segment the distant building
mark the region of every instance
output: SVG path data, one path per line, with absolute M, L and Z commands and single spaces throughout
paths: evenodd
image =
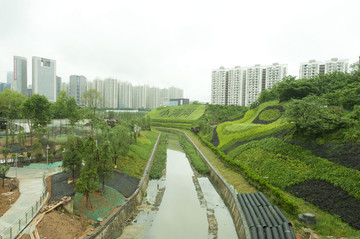
M 237 66 L 233 68 L 227 69 L 223 67 L 212 71 L 211 88 L 211 104 L 230 105 L 234 105 L 249 106 L 256 101 L 259 96 L 261 91 L 272 87 L 276 83 L 282 80 L 287 74 L 287 65 L 275 63 L 271 65 L 257 65 L 250 67 L 243 67 Z
M 171 106 L 177 106 L 189 104 L 189 99 L 182 98 L 180 99 L 170 99 L 169 104 Z
M 8 71 L 7 74 L 7 84 L 8 84 L 12 85 L 14 80 L 14 72 L 12 71 Z
M 32 57 L 32 88 L 33 94 L 38 94 L 43 95 L 47 97 L 49 101 L 54 102 L 56 101 L 56 61 L 54 60 L 38 57 Z
M 119 104 L 118 102 L 119 108 L 132 108 L 133 106 L 132 101 L 132 97 L 133 87 L 131 83 L 127 82 L 123 82 L 119 81 L 118 84 L 118 96 Z
M 9 89 L 10 91 L 11 87 L 11 84 L 5 83 L 0 82 L 0 93 L 6 90 L 7 89 Z
M 61 77 L 56 76 L 56 98 L 58 98 L 60 94 L 61 89 L 61 85 L 62 81 Z
M 85 76 L 79 75 L 71 75 L 69 81 L 69 91 L 68 93 L 69 97 L 74 97 L 78 105 L 80 105 L 84 106 L 86 102 L 85 101 L 84 93 L 85 94 L 87 90 L 87 81 Z
M 106 108 L 114 108 L 112 109 L 118 108 L 118 83 L 116 79 L 109 78 L 104 80 L 104 103 Z
M 308 62 L 304 62 L 300 63 L 299 75 L 299 79 L 306 78 L 312 78 L 319 74 L 324 74 L 334 72 L 336 71 L 341 72 L 348 72 L 349 63 L 349 59 L 344 59 L 332 58 L 331 60 L 323 62 L 314 60 L 309 60 Z
M 16 91 L 26 96 L 27 94 L 27 60 L 25 57 L 15 56 L 14 57 L 14 63 L 13 67 L 14 67 L 13 75 L 12 90 L 15 91 Z

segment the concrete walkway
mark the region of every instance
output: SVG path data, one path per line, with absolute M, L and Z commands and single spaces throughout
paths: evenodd
M 20 192 L 20 196 L 18 199 L 4 215 L 0 219 L 0 236 L 5 239 L 6 238 L 14 238 L 27 224 L 36 214 L 41 207 L 40 202 L 39 202 L 37 207 L 36 204 L 40 199 L 45 188 L 43 181 L 43 177 L 45 173 L 45 178 L 49 175 L 55 173 L 56 169 L 39 169 L 17 168 L 11 167 L 9 171 L 6 176 L 9 177 L 16 177 L 16 174 L 19 180 Z M 26 220 L 26 211 L 28 215 Z M 46 197 L 42 200 L 45 201 Z M 12 225 L 11 231 L 9 230 Z M 33 210 L 31 209 L 33 206 Z

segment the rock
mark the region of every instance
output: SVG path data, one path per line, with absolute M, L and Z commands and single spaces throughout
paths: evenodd
M 316 223 L 316 218 L 314 214 L 308 213 L 303 213 L 298 215 L 298 220 L 303 223 L 307 225 L 317 224 Z

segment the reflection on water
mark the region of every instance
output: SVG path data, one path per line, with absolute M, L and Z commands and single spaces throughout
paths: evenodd
M 184 153 L 171 150 L 167 150 L 168 157 L 167 158 L 166 189 L 162 201 L 150 232 L 149 238 L 167 238 L 189 238 L 199 239 L 208 237 L 208 227 L 206 209 L 200 206 L 192 179 L 193 172 Z
M 224 239 L 237 238 L 237 233 L 230 213 L 220 196 L 217 192 L 214 187 L 209 180 L 210 179 L 203 177 L 205 178 L 198 178 L 198 181 L 201 187 L 202 192 L 204 196 L 205 201 L 207 202 L 207 206 L 208 210 L 210 209 L 214 210 L 214 214 L 217 222 L 218 229 L 217 234 L 217 238 Z

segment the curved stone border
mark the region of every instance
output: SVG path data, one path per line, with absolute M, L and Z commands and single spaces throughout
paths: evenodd
M 209 169 L 210 173 L 211 182 L 216 185 L 220 193 L 222 198 L 229 209 L 232 216 L 235 227 L 237 232 L 238 238 L 242 238 L 249 239 L 251 238 L 251 234 L 249 229 L 245 215 L 237 199 L 237 195 L 234 190 L 226 181 L 217 171 L 211 164 L 205 156 L 191 139 L 186 132 L 180 130 L 172 129 L 167 128 L 166 130 L 172 131 L 176 131 L 184 134 L 194 147 L 205 163 Z
M 106 219 L 105 223 L 99 226 L 99 227 L 95 233 L 85 238 L 88 239 L 102 239 L 113 238 L 115 235 L 120 236 L 117 233 L 123 229 L 123 225 L 130 217 L 136 210 L 137 206 L 141 204 L 143 196 L 145 195 L 149 179 L 149 175 L 153 161 L 154 157 L 159 141 L 162 132 L 160 132 L 157 139 L 145 170 L 138 187 L 131 197 L 127 199 L 120 207 L 116 212 Z

